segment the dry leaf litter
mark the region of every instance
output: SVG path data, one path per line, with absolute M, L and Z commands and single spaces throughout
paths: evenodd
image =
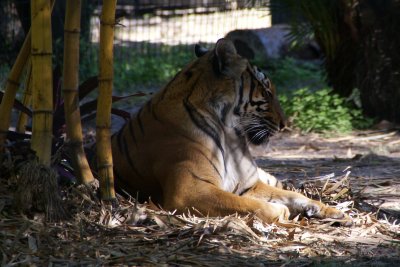
M 400 200 L 399 186 L 400 180 L 399 150 L 383 155 L 370 150 L 388 144 L 392 147 L 400 144 L 398 132 L 386 138 L 368 139 L 360 142 L 357 138 L 376 136 L 376 132 L 360 136 L 344 137 L 340 140 L 323 138 L 319 136 L 292 136 L 278 137 L 273 141 L 275 150 L 271 151 L 269 159 L 260 159 L 258 163 L 268 171 L 280 174 L 288 189 L 299 191 L 315 199 L 319 199 L 348 213 L 354 220 L 353 227 L 341 227 L 329 219 L 321 220 L 297 217 L 286 224 L 264 224 L 252 216 L 240 217 L 233 215 L 219 218 L 201 217 L 192 214 L 178 215 L 169 212 L 152 210 L 128 196 L 118 196 L 119 205 L 115 206 L 99 201 L 95 190 L 81 185 L 61 188 L 62 202 L 69 218 L 56 223 L 45 222 L 45 213 L 33 210 L 25 215 L 16 211 L 14 193 L 18 176 L 11 172 L 7 178 L 1 175 L 0 200 L 0 257 L 2 266 L 101 266 L 105 265 L 174 266 L 307 266 L 328 264 L 350 266 L 400 266 L 400 229 L 396 207 Z M 395 204 L 382 207 L 382 202 Z

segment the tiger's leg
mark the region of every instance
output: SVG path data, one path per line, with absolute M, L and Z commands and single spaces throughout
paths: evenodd
M 261 181 L 259 181 L 256 185 L 242 195 L 244 196 L 262 200 L 266 202 L 273 203 L 279 203 L 285 205 L 290 209 L 291 215 L 295 216 L 301 214 L 305 215 L 309 217 L 324 218 L 329 218 L 341 220 L 341 224 L 347 226 L 351 226 L 352 222 L 349 216 L 338 210 L 334 208 L 328 206 L 318 201 L 313 200 L 308 198 L 301 194 L 296 192 L 285 190 L 270 186 L 266 184 Z
M 175 183 L 173 186 L 165 187 L 163 191 L 164 198 L 162 206 L 167 210 L 176 210 L 181 213 L 191 210 L 193 207 L 203 215 L 216 216 L 225 216 L 237 213 L 241 215 L 255 214 L 262 220 L 267 223 L 271 223 L 281 220 L 288 220 L 290 212 L 286 206 L 279 203 L 269 203 L 258 199 L 236 195 L 232 193 L 224 191 L 211 183 L 200 180 L 196 180 L 191 177 L 189 178 L 185 178 L 186 181 L 190 181 L 191 186 L 185 186 L 185 182 L 181 183 Z

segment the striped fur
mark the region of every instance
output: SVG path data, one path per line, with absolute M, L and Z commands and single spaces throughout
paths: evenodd
M 293 214 L 302 213 L 309 216 L 339 218 L 344 218 L 344 213 L 307 198 L 300 194 L 279 189 L 279 181 L 258 168 L 249 151 L 249 147 L 262 148 L 268 143 L 269 137 L 276 133 L 284 124 L 284 116 L 279 105 L 274 88 L 269 79 L 237 54 L 233 44 L 225 39 L 220 39 L 212 51 L 196 50 L 200 57 L 181 71 L 136 114 L 112 139 L 113 157 L 117 185 L 135 196 L 138 191 L 142 200 L 150 199 L 165 209 L 183 212 L 193 207 L 203 215 L 215 216 L 236 213 L 243 214 L 254 213 L 266 222 L 289 218 L 289 209 Z

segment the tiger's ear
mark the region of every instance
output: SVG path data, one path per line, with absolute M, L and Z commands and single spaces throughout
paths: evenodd
M 216 44 L 215 50 L 215 54 L 218 64 L 218 69 L 220 73 L 230 78 L 234 78 L 240 76 L 247 67 L 247 60 L 243 58 L 237 53 L 236 49 L 233 44 L 229 39 L 221 38 L 223 39 L 218 40 Z
M 199 58 L 204 55 L 208 52 L 208 49 L 199 45 L 200 44 L 196 44 L 195 47 L 195 55 Z

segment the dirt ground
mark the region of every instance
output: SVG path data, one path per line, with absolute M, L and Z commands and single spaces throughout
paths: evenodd
M 280 179 L 294 183 L 296 188 L 305 182 L 301 179 L 308 180 L 320 176 L 340 176 L 350 170 L 348 178 L 353 195 L 357 195 L 357 197 L 376 208 L 383 210 L 400 218 L 400 132 L 395 131 L 371 131 L 355 132 L 351 135 L 339 137 L 324 138 L 323 136 L 315 134 L 302 135 L 298 134 L 282 134 L 273 138 L 271 142 L 271 149 L 267 158 L 259 159 L 258 164 Z
M 341 209 L 352 217 L 354 225 L 350 227 L 342 227 L 329 220 L 297 218 L 286 224 L 264 225 L 251 216 L 240 218 L 234 215 L 221 218 L 198 217 L 193 215 L 176 215 L 162 211 L 153 211 L 129 197 L 118 197 L 119 206 L 115 207 L 100 202 L 94 190 L 81 186 L 62 187 L 63 206 L 69 217 L 59 222 L 51 223 L 44 221 L 44 211 L 33 211 L 23 215 L 15 209 L 15 193 L 17 175 L 7 178 L 0 176 L 0 261 L 2 266 L 28 265 L 33 266 L 107 266 L 111 265 L 168 266 L 380 266 L 400 266 L 400 134 L 398 130 L 356 132 L 351 135 L 327 138 L 316 134 L 303 135 L 291 133 L 284 133 L 273 138 L 268 157 L 258 159 L 259 165 L 281 179 L 289 189 L 296 190 Z

